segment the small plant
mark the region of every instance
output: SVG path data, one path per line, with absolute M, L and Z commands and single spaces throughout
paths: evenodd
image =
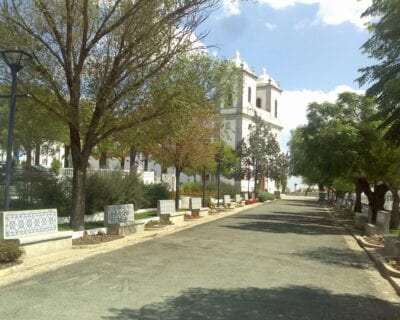
M 1 242 L 0 245 L 0 263 L 6 263 L 15 262 L 21 256 L 23 252 L 21 248 L 15 243 L 11 242 Z
M 155 211 L 145 211 L 147 212 L 135 213 L 134 217 L 135 215 L 135 220 L 145 219 L 148 218 L 155 217 L 157 216 L 157 212 Z
M 265 192 L 258 192 L 257 194 L 257 198 L 258 197 L 260 202 L 264 202 L 270 200 L 274 200 L 275 198 L 275 196 L 273 194 Z
M 59 160 L 55 159 L 53 159 L 51 163 L 51 171 L 55 173 L 53 174 L 59 175 L 61 167 L 61 162 Z

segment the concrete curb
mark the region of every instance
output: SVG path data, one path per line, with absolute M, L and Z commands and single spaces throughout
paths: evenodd
M 27 279 L 39 274 L 55 270 L 68 265 L 76 263 L 93 256 L 130 246 L 143 242 L 168 235 L 191 228 L 195 227 L 202 224 L 208 223 L 251 209 L 268 204 L 264 203 L 256 203 L 248 206 L 241 207 L 224 212 L 220 212 L 197 219 L 184 222 L 178 225 L 171 225 L 159 230 L 152 230 L 126 236 L 124 238 L 98 244 L 77 247 L 43 256 L 35 257 L 25 259 L 22 264 L 0 270 L 0 287 L 15 282 Z
M 395 277 L 391 274 L 394 274 L 393 271 L 397 272 L 390 267 L 385 261 L 385 257 L 378 252 L 383 250 L 383 246 L 377 247 L 369 247 L 363 240 L 358 230 L 356 230 L 349 225 L 343 223 L 341 224 L 356 241 L 360 247 L 364 250 L 369 258 L 374 264 L 381 275 L 385 279 L 390 283 L 398 295 L 400 296 L 400 277 Z M 328 207 L 327 209 L 333 217 L 337 219 L 333 212 Z M 400 274 L 400 272 L 397 273 Z

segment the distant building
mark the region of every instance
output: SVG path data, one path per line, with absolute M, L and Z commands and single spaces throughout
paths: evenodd
M 250 68 L 246 62 L 241 57 L 238 50 L 236 56 L 233 60 L 234 64 L 240 69 L 240 74 L 241 78 L 238 79 L 237 84 L 232 93 L 232 97 L 228 97 L 221 105 L 220 112 L 224 120 L 224 126 L 227 137 L 225 139 L 233 148 L 237 148 L 242 139 L 248 138 L 251 127 L 254 123 L 253 119 L 255 114 L 259 116 L 270 125 L 271 131 L 279 142 L 281 137 L 282 123 L 280 119 L 282 111 L 280 102 L 282 90 L 279 85 L 272 77 L 268 75 L 265 67 L 261 76 L 257 76 L 254 70 Z M 273 181 L 266 179 L 261 183 L 265 190 L 272 192 L 275 191 L 275 185 Z M 240 184 L 241 191 L 248 191 L 248 181 L 241 181 Z M 253 189 L 253 183 L 250 183 L 250 189 Z

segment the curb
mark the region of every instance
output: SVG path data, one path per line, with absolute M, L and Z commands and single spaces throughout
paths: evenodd
M 382 246 L 372 247 L 368 247 L 362 239 L 361 234 L 355 234 L 355 230 L 350 226 L 342 223 L 341 224 L 347 231 L 356 241 L 359 246 L 364 250 L 369 258 L 374 264 L 377 269 L 384 279 L 386 279 L 392 286 L 398 295 L 400 296 L 400 278 L 392 276 L 393 269 L 387 265 L 385 261 L 383 256 L 376 252 L 378 250 L 383 248 Z M 328 208 L 328 210 L 334 218 L 338 218 L 334 215 L 333 211 Z M 395 270 L 395 272 L 400 273 Z

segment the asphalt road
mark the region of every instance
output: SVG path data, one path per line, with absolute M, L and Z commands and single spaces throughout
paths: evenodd
M 315 202 L 281 201 L 247 210 L 239 214 L 154 240 L 90 258 L 84 261 L 24 281 L 0 288 L 0 320 L 37 319 L 138 319 L 143 320 L 218 319 L 284 319 L 393 320 L 400 319 L 400 301 L 388 283 L 374 269 L 363 251 L 359 250 L 343 228 L 334 224 L 328 213 Z

